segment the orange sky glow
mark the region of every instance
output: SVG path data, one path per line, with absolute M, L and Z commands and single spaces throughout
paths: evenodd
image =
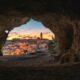
M 32 37 L 33 38 L 41 37 L 40 36 L 41 31 L 43 34 L 43 38 L 50 39 L 51 40 L 53 35 L 54 39 L 55 37 L 55 36 L 53 32 L 52 32 L 47 28 L 40 22 L 36 21 L 32 19 L 27 23 L 13 29 L 8 36 L 7 40 L 11 40 L 15 38 L 19 38 L 28 39 Z

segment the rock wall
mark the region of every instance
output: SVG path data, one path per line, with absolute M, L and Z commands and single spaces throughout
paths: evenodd
M 71 0 L 65 0 L 67 1 L 62 0 L 58 1 L 60 0 L 16 0 L 18 1 L 14 0 L 0 0 L 0 35 L 5 34 L 6 36 L 9 34 L 6 35 L 5 32 L 5 30 L 9 30 L 9 31 L 13 29 L 13 28 L 18 26 L 26 22 L 31 18 L 41 21 L 42 21 L 43 24 L 47 27 L 51 29 L 55 34 L 58 44 L 59 48 L 58 52 L 59 54 L 58 58 L 60 62 L 61 63 L 66 62 L 70 62 L 79 61 L 78 55 L 80 54 L 79 51 L 80 53 L 80 32 L 79 34 L 80 28 L 79 29 L 80 21 L 80 14 L 79 16 L 80 12 L 79 11 L 80 7 L 79 0 L 75 1 Z M 4 40 L 5 43 L 6 37 L 0 37 L 0 39 L 1 44 L 0 51 L 2 47 L 2 45 L 4 45 L 5 44 L 1 42 L 2 41 Z

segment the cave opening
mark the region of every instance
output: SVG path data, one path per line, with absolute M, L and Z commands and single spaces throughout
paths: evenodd
M 55 49 L 57 41 L 56 42 L 55 34 L 49 29 L 45 27 L 42 23 L 42 22 L 32 19 L 31 19 L 27 22 L 26 23 L 14 28 L 14 29 L 9 32 L 8 30 L 5 30 L 6 35 L 8 33 L 9 33 L 7 39 L 6 38 L 6 43 L 4 45 L 2 49 L 3 55 L 4 56 L 11 56 L 15 55 L 13 56 L 20 55 L 18 56 L 22 55 L 20 56 L 24 55 L 24 56 L 28 54 L 28 55 L 31 54 L 41 54 L 50 53 L 47 55 L 51 55 L 56 53 L 56 50 Z

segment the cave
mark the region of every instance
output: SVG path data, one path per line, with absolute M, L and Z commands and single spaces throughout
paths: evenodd
M 10 32 L 7 30 L 5 30 L 5 34 L 8 34 L 7 38 L 6 39 L 5 43 L 2 49 L 2 55 L 5 56 L 15 56 L 15 54 L 18 58 L 18 55 L 25 55 L 33 53 L 34 54 L 38 54 L 36 53 L 41 52 L 43 55 L 43 51 L 45 54 L 45 51 L 48 56 L 48 50 L 49 52 L 50 50 L 48 48 L 49 46 L 48 46 L 50 42 L 54 42 L 53 43 L 49 45 L 51 46 L 52 44 L 54 47 L 50 47 L 53 49 L 51 49 L 53 53 L 53 51 L 57 54 L 57 46 L 59 46 L 55 44 L 57 44 L 56 40 L 55 35 L 51 30 L 45 27 L 42 23 L 42 22 L 32 19 L 29 20 L 29 21 L 24 24 L 23 24 L 12 29 Z M 49 53 L 50 56 L 52 54 L 50 53 Z M 54 51 L 55 46 L 56 47 L 56 48 Z M 45 49 L 42 49 L 43 47 Z M 45 45 L 41 45 L 42 44 L 43 44 Z M 9 32 L 9 34 L 7 33 Z M 42 46 L 42 48 L 40 47 Z M 46 47 L 47 46 L 47 49 Z M 30 49 L 32 50 L 29 50 Z
M 80 15 L 79 8 L 80 10 L 79 0 L 75 1 L 71 0 L 72 1 L 68 0 L 66 1 L 62 0 L 58 1 L 60 0 L 55 0 L 51 1 L 47 0 L 17 0 L 18 1 L 14 0 L 1 0 L 0 3 L 0 53 L 1 57 L 2 55 L 1 49 L 4 44 L 6 40 L 7 36 L 9 33 L 13 28 L 18 26 L 24 23 L 29 21 L 31 17 L 32 18 L 35 20 L 40 21 L 48 28 L 52 30 L 50 31 L 53 31 L 56 37 L 57 42 L 59 47 L 58 52 L 59 53 L 58 60 L 61 64 L 62 61 L 63 63 L 66 62 L 72 62 L 79 61 L 80 45 L 80 32 L 79 34 L 80 28 L 79 29 L 80 21 L 80 17 L 79 13 Z M 5 30 L 8 30 L 8 33 L 5 33 Z

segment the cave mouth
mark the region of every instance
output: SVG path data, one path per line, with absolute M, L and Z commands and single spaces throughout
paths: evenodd
M 55 52 L 53 48 L 55 48 L 56 44 L 55 34 L 49 29 L 44 26 L 40 21 L 37 21 L 33 19 L 30 19 L 29 21 L 24 24 L 23 24 L 20 26 L 16 27 L 12 30 L 10 32 L 8 30 L 5 30 L 5 33 L 8 33 L 9 32 L 8 38 L 7 36 L 6 42 L 3 47 L 2 49 L 3 55 L 3 56 L 12 55 L 10 56 L 17 55 L 32 54 L 41 53 L 46 53 L 44 52 L 48 53 L 48 52 L 52 54 L 52 52 L 56 53 Z

